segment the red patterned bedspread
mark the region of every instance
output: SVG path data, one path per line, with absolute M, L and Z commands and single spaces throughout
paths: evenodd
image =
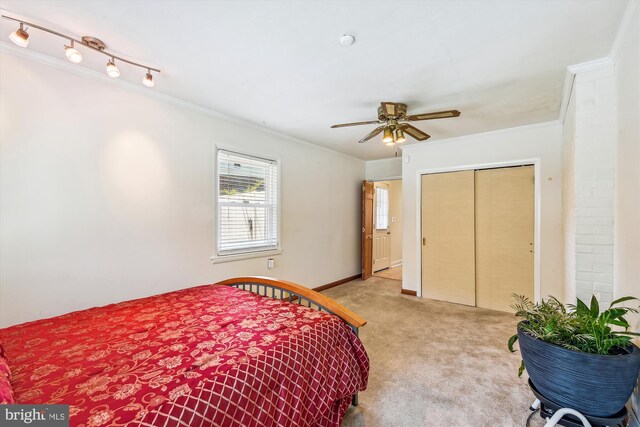
M 360 341 L 339 318 L 298 305 L 257 295 L 228 286 L 209 285 L 72 313 L 53 318 L 0 329 L 0 336 L 9 360 L 16 403 L 65 403 L 71 405 L 71 426 L 127 425 L 159 426 L 338 426 L 354 394 L 366 387 L 369 367 L 368 357 Z

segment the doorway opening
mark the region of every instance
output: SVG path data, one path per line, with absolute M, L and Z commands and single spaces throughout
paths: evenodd
M 362 213 L 363 217 L 362 262 L 362 279 L 366 281 L 371 275 L 396 280 L 402 280 L 402 181 L 398 179 L 381 181 L 364 181 L 363 186 L 363 206 Z

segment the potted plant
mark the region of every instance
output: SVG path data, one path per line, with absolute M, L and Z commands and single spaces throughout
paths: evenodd
M 632 343 L 632 336 L 640 334 L 628 331 L 630 326 L 624 315 L 638 310 L 618 304 L 638 298 L 626 297 L 616 300 L 605 310 L 601 312 L 597 299 L 593 296 L 588 306 L 578 298 L 576 305 L 565 305 L 553 297 L 535 304 L 524 296 L 514 296 L 517 301 L 512 307 L 516 310 L 516 316 L 522 318 L 517 327 L 517 334 L 510 338 L 508 343 L 509 351 L 514 352 L 513 345 L 518 339 L 522 358 L 519 375 L 526 369 L 533 384 L 544 397 L 562 406 L 574 409 L 584 414 L 599 417 L 611 416 L 621 411 L 629 398 L 637 381 L 640 364 L 640 349 Z

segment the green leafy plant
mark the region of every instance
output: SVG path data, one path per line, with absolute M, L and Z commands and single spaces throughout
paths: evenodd
M 607 309 L 601 312 L 597 299 L 593 296 L 588 306 L 578 298 L 576 305 L 565 305 L 554 297 L 552 297 L 535 304 L 526 297 L 519 295 L 514 295 L 515 302 L 511 307 L 516 311 L 515 315 L 524 320 L 518 324 L 522 331 L 538 339 L 572 350 L 587 353 L 606 355 L 624 354 L 626 350 L 632 343 L 633 336 L 640 336 L 640 334 L 628 331 L 630 326 L 625 317 L 628 313 L 638 313 L 636 308 L 621 306 L 615 307 L 625 301 L 637 300 L 637 298 L 629 296 L 613 301 Z M 515 351 L 513 346 L 519 337 L 516 333 L 508 340 L 508 347 L 511 352 Z M 526 367 L 522 361 L 518 374 L 520 376 Z

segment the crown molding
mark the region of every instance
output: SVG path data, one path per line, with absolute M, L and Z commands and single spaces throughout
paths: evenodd
M 616 63 L 625 40 L 634 20 L 640 19 L 636 15 L 640 7 L 640 1 L 636 0 L 629 0 L 625 10 L 608 56 L 595 60 L 568 66 L 565 74 L 565 78 L 561 103 L 559 121 L 563 124 L 573 90 L 576 75 L 581 73 L 603 69 L 610 67 L 614 67 Z
M 568 67 L 565 72 L 564 84 L 561 101 L 559 115 L 559 123 L 564 124 L 568 108 L 573 90 L 573 86 L 575 81 L 575 74 L 570 71 Z
M 371 163 L 393 162 L 400 162 L 402 161 L 402 157 L 387 157 L 389 158 L 374 159 L 366 161 L 368 164 Z
M 581 63 L 568 66 L 567 69 L 569 72 L 575 75 L 581 73 L 604 69 L 613 65 L 613 63 L 609 57 L 604 57 L 598 59 Z
M 564 123 L 568 107 L 573 91 L 576 75 L 579 74 L 592 71 L 600 70 L 612 67 L 614 64 L 609 57 L 605 57 L 599 59 L 577 64 L 571 65 L 566 68 L 562 95 L 559 114 L 559 122 Z
M 622 18 L 619 28 L 608 56 L 614 65 L 617 61 L 621 50 L 625 40 L 634 20 L 638 21 L 640 18 L 636 15 L 640 7 L 640 1 L 636 0 L 630 0 L 628 3 Z
M 564 82 L 559 114 L 559 122 L 564 123 L 568 107 L 574 87 L 575 79 L 577 74 L 610 68 L 614 65 L 609 57 L 604 57 L 602 58 L 577 64 L 571 65 L 566 68 Z
M 321 146 L 312 143 L 251 122 L 221 113 L 174 96 L 165 94 L 155 89 L 150 89 L 145 86 L 120 79 L 114 79 L 101 72 L 96 71 L 68 61 L 20 47 L 5 41 L 0 41 L 0 53 L 12 55 L 63 71 L 87 78 L 134 92 L 180 107 L 187 109 L 224 121 L 256 130 L 263 133 L 336 155 L 364 164 L 366 160 L 354 157 L 344 153 Z
M 560 122 L 557 120 L 548 121 L 513 127 L 481 132 L 448 138 L 430 140 L 429 144 L 423 143 L 413 144 L 405 146 L 404 149 L 406 153 L 410 153 L 415 149 L 425 147 L 429 145 L 439 144 L 445 142 L 449 143 L 452 142 L 459 142 L 474 138 L 498 135 L 535 129 L 548 127 L 559 126 Z

